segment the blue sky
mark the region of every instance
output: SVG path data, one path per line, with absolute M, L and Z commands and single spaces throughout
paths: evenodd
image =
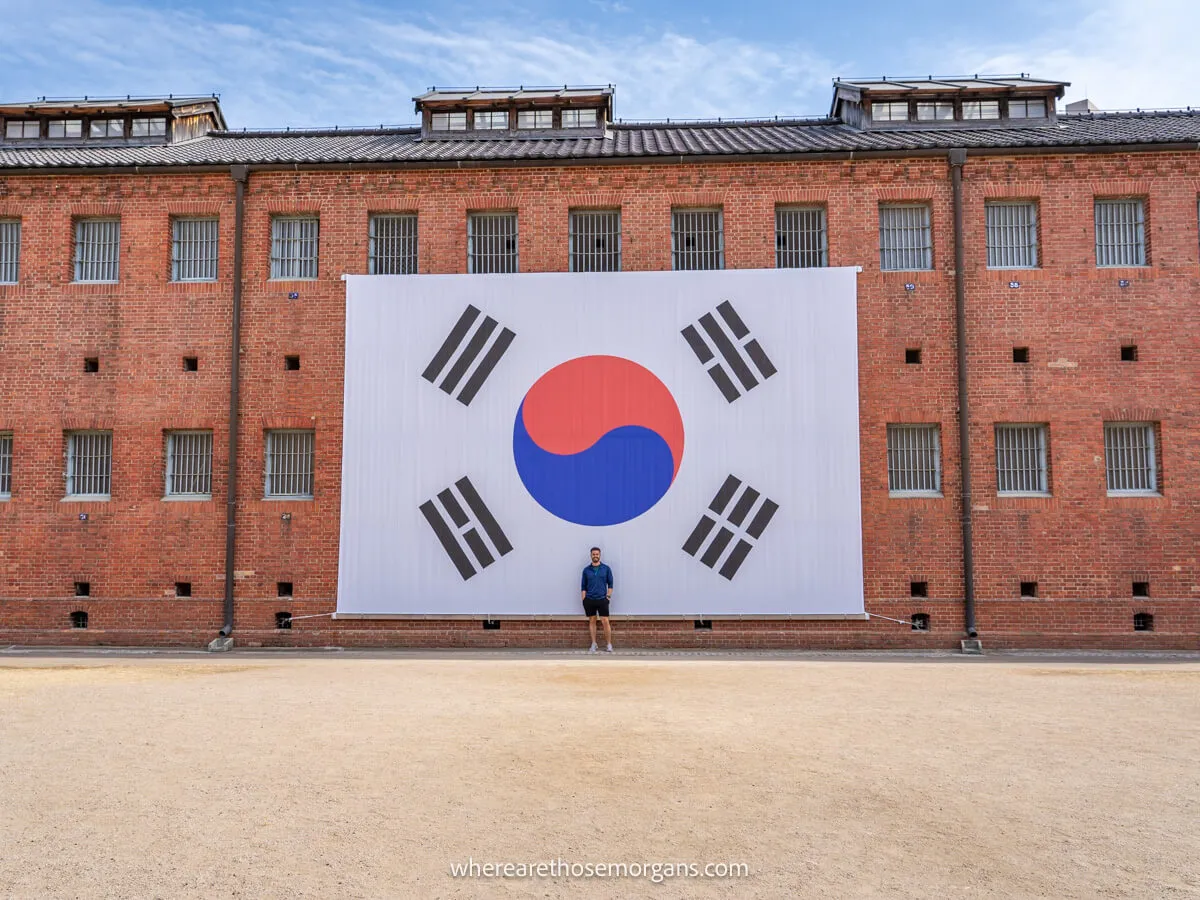
M 536 0 L 420 0 L 403 4 L 363 0 L 337 5 L 308 0 L 184 3 L 173 0 L 0 0 L 0 100 L 26 100 L 42 96 L 219 93 L 231 127 L 398 124 L 414 121 L 411 97 L 432 85 L 615 84 L 615 115 L 626 119 L 818 115 L 828 111 L 831 77 L 1026 72 L 1073 82 L 1066 100 L 1088 96 L 1104 108 L 1200 106 L 1200 3 L 1195 0 L 1113 0 L 966 4 L 913 0 L 903 4 L 873 0 L 833 3 L 684 0 L 581 0 L 567 4 Z

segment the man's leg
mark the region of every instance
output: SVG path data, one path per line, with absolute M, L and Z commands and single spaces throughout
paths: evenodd
M 605 616 L 601 618 L 601 620 L 603 627 L 607 647 L 611 649 L 612 642 L 611 629 L 609 617 Z
M 593 649 L 596 647 L 596 616 L 589 616 L 588 619 L 591 641 L 591 645 Z

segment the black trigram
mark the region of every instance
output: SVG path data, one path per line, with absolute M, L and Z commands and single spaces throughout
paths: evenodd
M 481 311 L 472 305 L 468 305 L 422 374 L 423 379 L 435 384 L 446 393 L 452 395 L 462 384 L 456 398 L 465 405 L 469 405 L 513 341 L 515 333 L 503 326 L 497 334 L 498 321 L 487 315 L 480 321 Z
M 689 325 L 680 332 L 727 401 L 731 403 L 760 383 L 775 374 L 777 370 L 757 340 L 749 337 L 749 330 L 729 301 L 723 301 L 716 308 L 720 321 L 710 312 L 701 316 L 696 325 Z M 752 370 L 750 362 L 757 371 Z M 736 379 L 731 378 L 730 371 Z
M 454 486 L 438 493 L 436 498 L 421 504 L 420 510 L 453 564 L 465 581 L 496 561 L 496 557 L 508 554 L 514 548 L 467 476 L 455 482 Z M 480 534 L 480 528 L 487 538 Z
M 777 504 L 731 474 L 727 477 L 709 505 L 709 510 L 716 515 L 703 514 L 681 549 L 694 557 L 704 548 L 698 560 L 710 568 L 715 568 L 720 561 L 719 574 L 727 579 L 732 579 L 759 538 L 779 508 Z M 719 525 L 716 535 L 711 533 Z M 737 541 L 728 549 L 736 536 Z

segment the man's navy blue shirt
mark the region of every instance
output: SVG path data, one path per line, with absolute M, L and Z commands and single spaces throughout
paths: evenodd
M 581 582 L 581 590 L 585 591 L 587 599 L 602 600 L 607 598 L 607 590 L 613 586 L 613 575 L 610 567 L 602 563 L 597 566 L 588 565 L 583 570 Z

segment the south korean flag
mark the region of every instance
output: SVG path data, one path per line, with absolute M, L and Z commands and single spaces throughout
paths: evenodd
M 598 545 L 615 574 L 614 616 L 862 615 L 863 603 L 855 269 L 672 272 L 419 276 L 348 276 L 338 615 L 546 616 L 579 614 L 579 581 L 591 546 Z

